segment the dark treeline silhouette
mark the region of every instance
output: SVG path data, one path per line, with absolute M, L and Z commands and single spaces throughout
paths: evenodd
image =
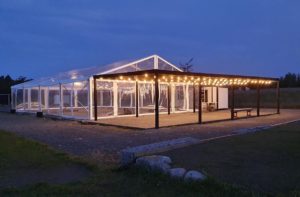
M 300 73 L 296 74 L 297 73 L 287 73 L 284 77 L 280 77 L 280 87 L 300 87 Z
M 25 77 L 21 76 L 15 79 L 12 78 L 8 75 L 4 76 L 0 76 L 0 94 L 10 94 L 11 92 L 11 91 L 10 87 L 14 85 L 22 83 L 30 80 Z

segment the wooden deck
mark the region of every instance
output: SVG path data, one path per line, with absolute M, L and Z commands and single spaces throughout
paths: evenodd
M 141 115 L 138 117 L 132 116 L 124 117 L 120 117 L 104 119 L 99 119 L 96 123 L 107 125 L 113 125 L 118 126 L 135 128 L 146 129 L 154 128 L 155 124 L 154 119 L 154 115 Z M 178 125 L 196 124 L 198 121 L 198 113 L 188 112 L 181 113 L 171 113 L 170 115 L 166 114 L 159 114 L 159 123 L 160 127 L 166 127 Z M 218 121 L 223 121 L 230 120 L 231 116 L 230 110 L 218 110 L 220 111 L 208 112 L 203 112 L 202 116 L 203 120 L 203 123 Z M 276 113 L 276 109 L 261 109 L 260 114 L 262 116 Z M 247 116 L 247 112 L 239 112 L 237 119 L 240 118 L 252 118 Z M 252 114 L 251 112 L 252 117 L 256 117 L 256 109 L 253 109 Z

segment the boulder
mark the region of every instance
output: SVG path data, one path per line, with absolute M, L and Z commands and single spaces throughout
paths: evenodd
M 207 177 L 202 173 L 198 171 L 194 170 L 191 170 L 189 171 L 185 174 L 184 179 L 186 181 L 202 181 L 206 179 Z
M 184 177 L 185 173 L 186 173 L 186 169 L 182 168 L 173 168 L 168 170 L 170 171 L 168 172 L 171 177 L 174 178 L 180 178 Z
M 151 170 L 157 170 L 163 173 L 168 173 L 168 170 L 171 168 L 170 165 L 172 162 L 170 158 L 166 156 L 157 155 L 154 155 L 150 156 L 145 156 L 141 157 L 136 160 L 136 165 L 139 166 L 145 167 Z

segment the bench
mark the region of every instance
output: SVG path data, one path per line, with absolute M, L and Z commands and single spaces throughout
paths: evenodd
M 237 117 L 238 112 L 243 112 L 243 111 L 247 112 L 247 116 L 251 116 L 251 114 L 252 108 L 237 108 L 233 110 L 234 113 L 234 117 Z

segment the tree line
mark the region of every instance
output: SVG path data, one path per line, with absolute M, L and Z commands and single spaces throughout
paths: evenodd
M 0 94 L 10 94 L 11 92 L 11 86 L 26 82 L 32 80 L 25 77 L 21 76 L 15 79 L 14 79 L 8 75 L 4 76 L 0 76 Z
M 285 76 L 281 77 L 280 78 L 280 87 L 300 87 L 300 73 L 296 74 L 297 73 L 287 73 Z

